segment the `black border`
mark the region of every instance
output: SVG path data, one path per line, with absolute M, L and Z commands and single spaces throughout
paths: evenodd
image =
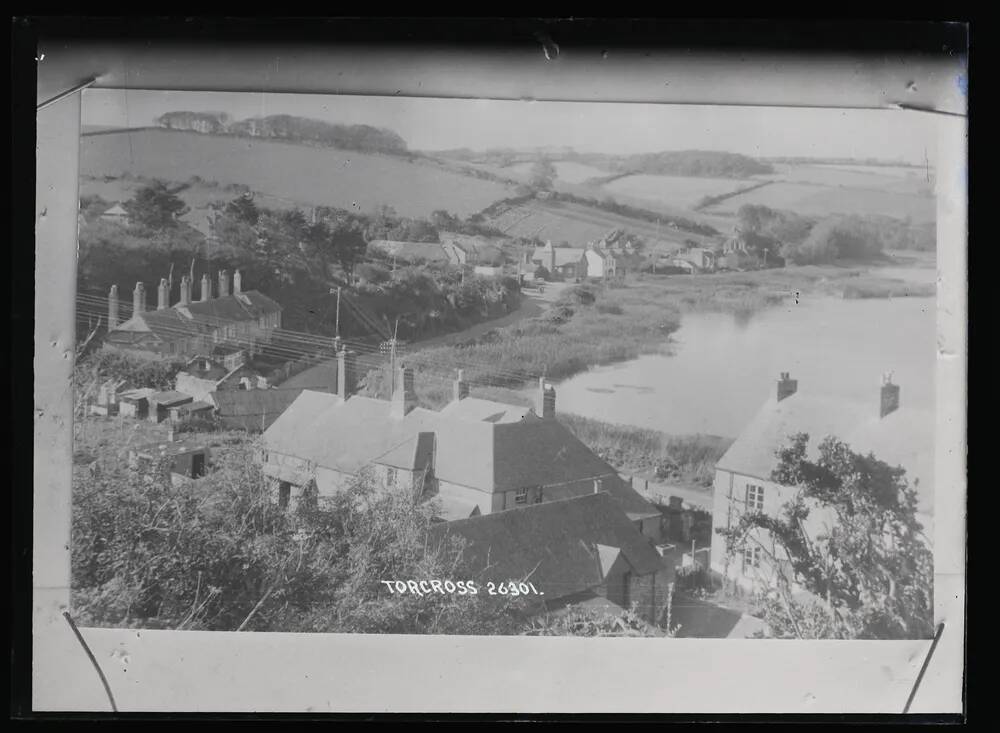
M 26 457 L 33 448 L 26 437 L 34 431 L 27 418 L 32 398 L 26 388 L 33 351 L 33 283 L 34 249 L 26 244 L 34 240 L 35 108 L 37 92 L 36 45 L 39 39 L 75 41 L 122 41 L 248 44 L 259 42 L 327 43 L 336 42 L 383 46 L 446 45 L 459 49 L 536 46 L 550 39 L 563 46 L 638 49 L 785 53 L 811 55 L 906 54 L 930 58 L 968 55 L 971 27 L 963 21 L 919 20 L 915 21 L 853 20 L 810 21 L 761 19 L 747 20 L 635 18 L 381 18 L 173 17 L 21 16 L 12 18 L 12 189 L 10 297 L 11 317 L 11 403 L 16 420 L 12 446 L 11 517 L 12 599 L 11 718 L 16 721 L 124 721 L 177 722 L 193 720 L 246 722 L 277 719 L 284 721 L 354 721 L 399 720 L 640 722 L 645 721 L 740 723 L 952 724 L 965 722 L 967 713 L 927 715 L 671 714 L 640 715 L 616 714 L 155 714 L 40 713 L 31 711 L 32 505 L 32 471 Z M 968 672 L 962 694 L 966 710 Z M 972 224 L 970 198 L 969 223 L 971 240 Z

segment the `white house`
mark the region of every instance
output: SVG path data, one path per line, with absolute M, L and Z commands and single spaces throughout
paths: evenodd
M 756 510 L 777 518 L 786 503 L 796 495 L 798 488 L 779 484 L 770 478 L 778 463 L 777 450 L 787 445 L 790 437 L 797 433 L 808 433 L 810 453 L 815 457 L 819 441 L 832 435 L 845 442 L 856 452 L 869 453 L 891 465 L 904 467 L 909 484 L 916 487 L 919 497 L 919 519 L 928 538 L 933 537 L 934 419 L 928 410 L 899 407 L 900 388 L 885 377 L 879 393 L 874 390 L 871 401 L 855 401 L 837 396 L 798 393 L 798 381 L 783 373 L 772 398 L 768 400 L 718 462 L 714 482 L 713 529 L 735 527 L 743 513 Z M 749 591 L 773 585 L 782 569 L 781 554 L 765 531 L 757 530 L 750 534 L 741 551 L 731 554 L 726 551 L 725 539 L 713 530 L 711 568 L 720 576 Z M 812 536 L 822 531 L 829 518 L 812 511 L 807 532 Z M 770 554 L 779 557 L 778 568 L 767 561 Z

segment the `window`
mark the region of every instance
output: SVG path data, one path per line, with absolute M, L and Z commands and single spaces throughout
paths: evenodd
M 515 505 L 522 505 L 527 504 L 529 488 L 518 489 L 515 495 Z
M 386 474 L 386 484 L 391 487 L 396 485 L 398 472 L 396 468 L 388 467 Z
M 760 567 L 761 548 L 755 544 L 745 546 L 743 550 L 743 572 L 745 575 L 750 573 L 751 571 Z
M 533 503 L 537 504 L 542 503 L 543 499 L 543 492 L 542 487 L 536 487 L 535 491 Z
M 758 485 L 748 484 L 746 487 L 746 503 L 747 511 L 752 512 L 762 512 L 764 507 L 764 488 Z

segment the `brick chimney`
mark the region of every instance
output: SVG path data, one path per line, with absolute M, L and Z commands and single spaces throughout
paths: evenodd
M 347 400 L 355 390 L 357 385 L 357 365 L 355 352 L 344 349 L 337 352 L 337 393 L 342 400 Z
M 226 270 L 220 270 L 218 274 L 218 297 L 225 297 L 229 295 L 229 289 L 228 274 Z
M 238 294 L 242 293 L 242 276 L 240 270 L 236 269 L 233 275 L 233 294 Z
M 397 371 L 392 397 L 391 416 L 397 419 L 401 419 L 415 407 L 417 401 L 414 386 L 413 370 L 401 364 Z
M 119 323 L 119 294 L 117 284 L 111 286 L 108 298 L 108 330 L 116 328 Z
M 169 303 L 169 286 L 166 278 L 161 278 L 158 288 L 157 310 L 167 309 Z
M 880 418 L 883 418 L 895 411 L 899 408 L 900 398 L 900 387 L 892 382 L 892 373 L 887 373 L 883 375 L 880 393 Z
M 777 401 L 780 401 L 796 393 L 797 389 L 797 380 L 791 379 L 788 372 L 782 372 L 777 383 Z
M 464 370 L 459 368 L 456 380 L 453 383 L 453 400 L 456 401 L 461 400 L 469 396 L 469 385 L 464 379 Z
M 539 379 L 539 390 L 537 398 L 536 410 L 536 414 L 545 419 L 553 419 L 555 416 L 555 404 L 556 394 L 553 386 L 546 384 L 544 376 Z
M 201 282 L 200 301 L 203 302 L 208 301 L 211 297 L 211 282 L 206 272 L 202 277 Z
M 177 305 L 185 306 L 191 304 L 191 296 L 192 284 L 190 278 L 186 275 L 181 277 L 180 286 L 180 299 Z
M 137 315 L 145 311 L 146 299 L 144 283 L 141 282 L 137 282 L 133 294 L 133 315 Z

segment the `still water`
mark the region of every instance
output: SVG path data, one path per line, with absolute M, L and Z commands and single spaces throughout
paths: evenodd
M 557 409 L 607 421 L 657 429 L 669 433 L 703 433 L 735 437 L 774 390 L 779 373 L 787 370 L 799 383 L 799 390 L 877 402 L 882 372 L 891 371 L 901 388 L 901 403 L 930 409 L 934 407 L 936 346 L 935 298 L 848 299 L 820 296 L 762 311 L 748 318 L 725 314 L 686 314 L 669 347 L 671 353 L 644 356 L 628 362 L 593 369 L 557 384 Z

